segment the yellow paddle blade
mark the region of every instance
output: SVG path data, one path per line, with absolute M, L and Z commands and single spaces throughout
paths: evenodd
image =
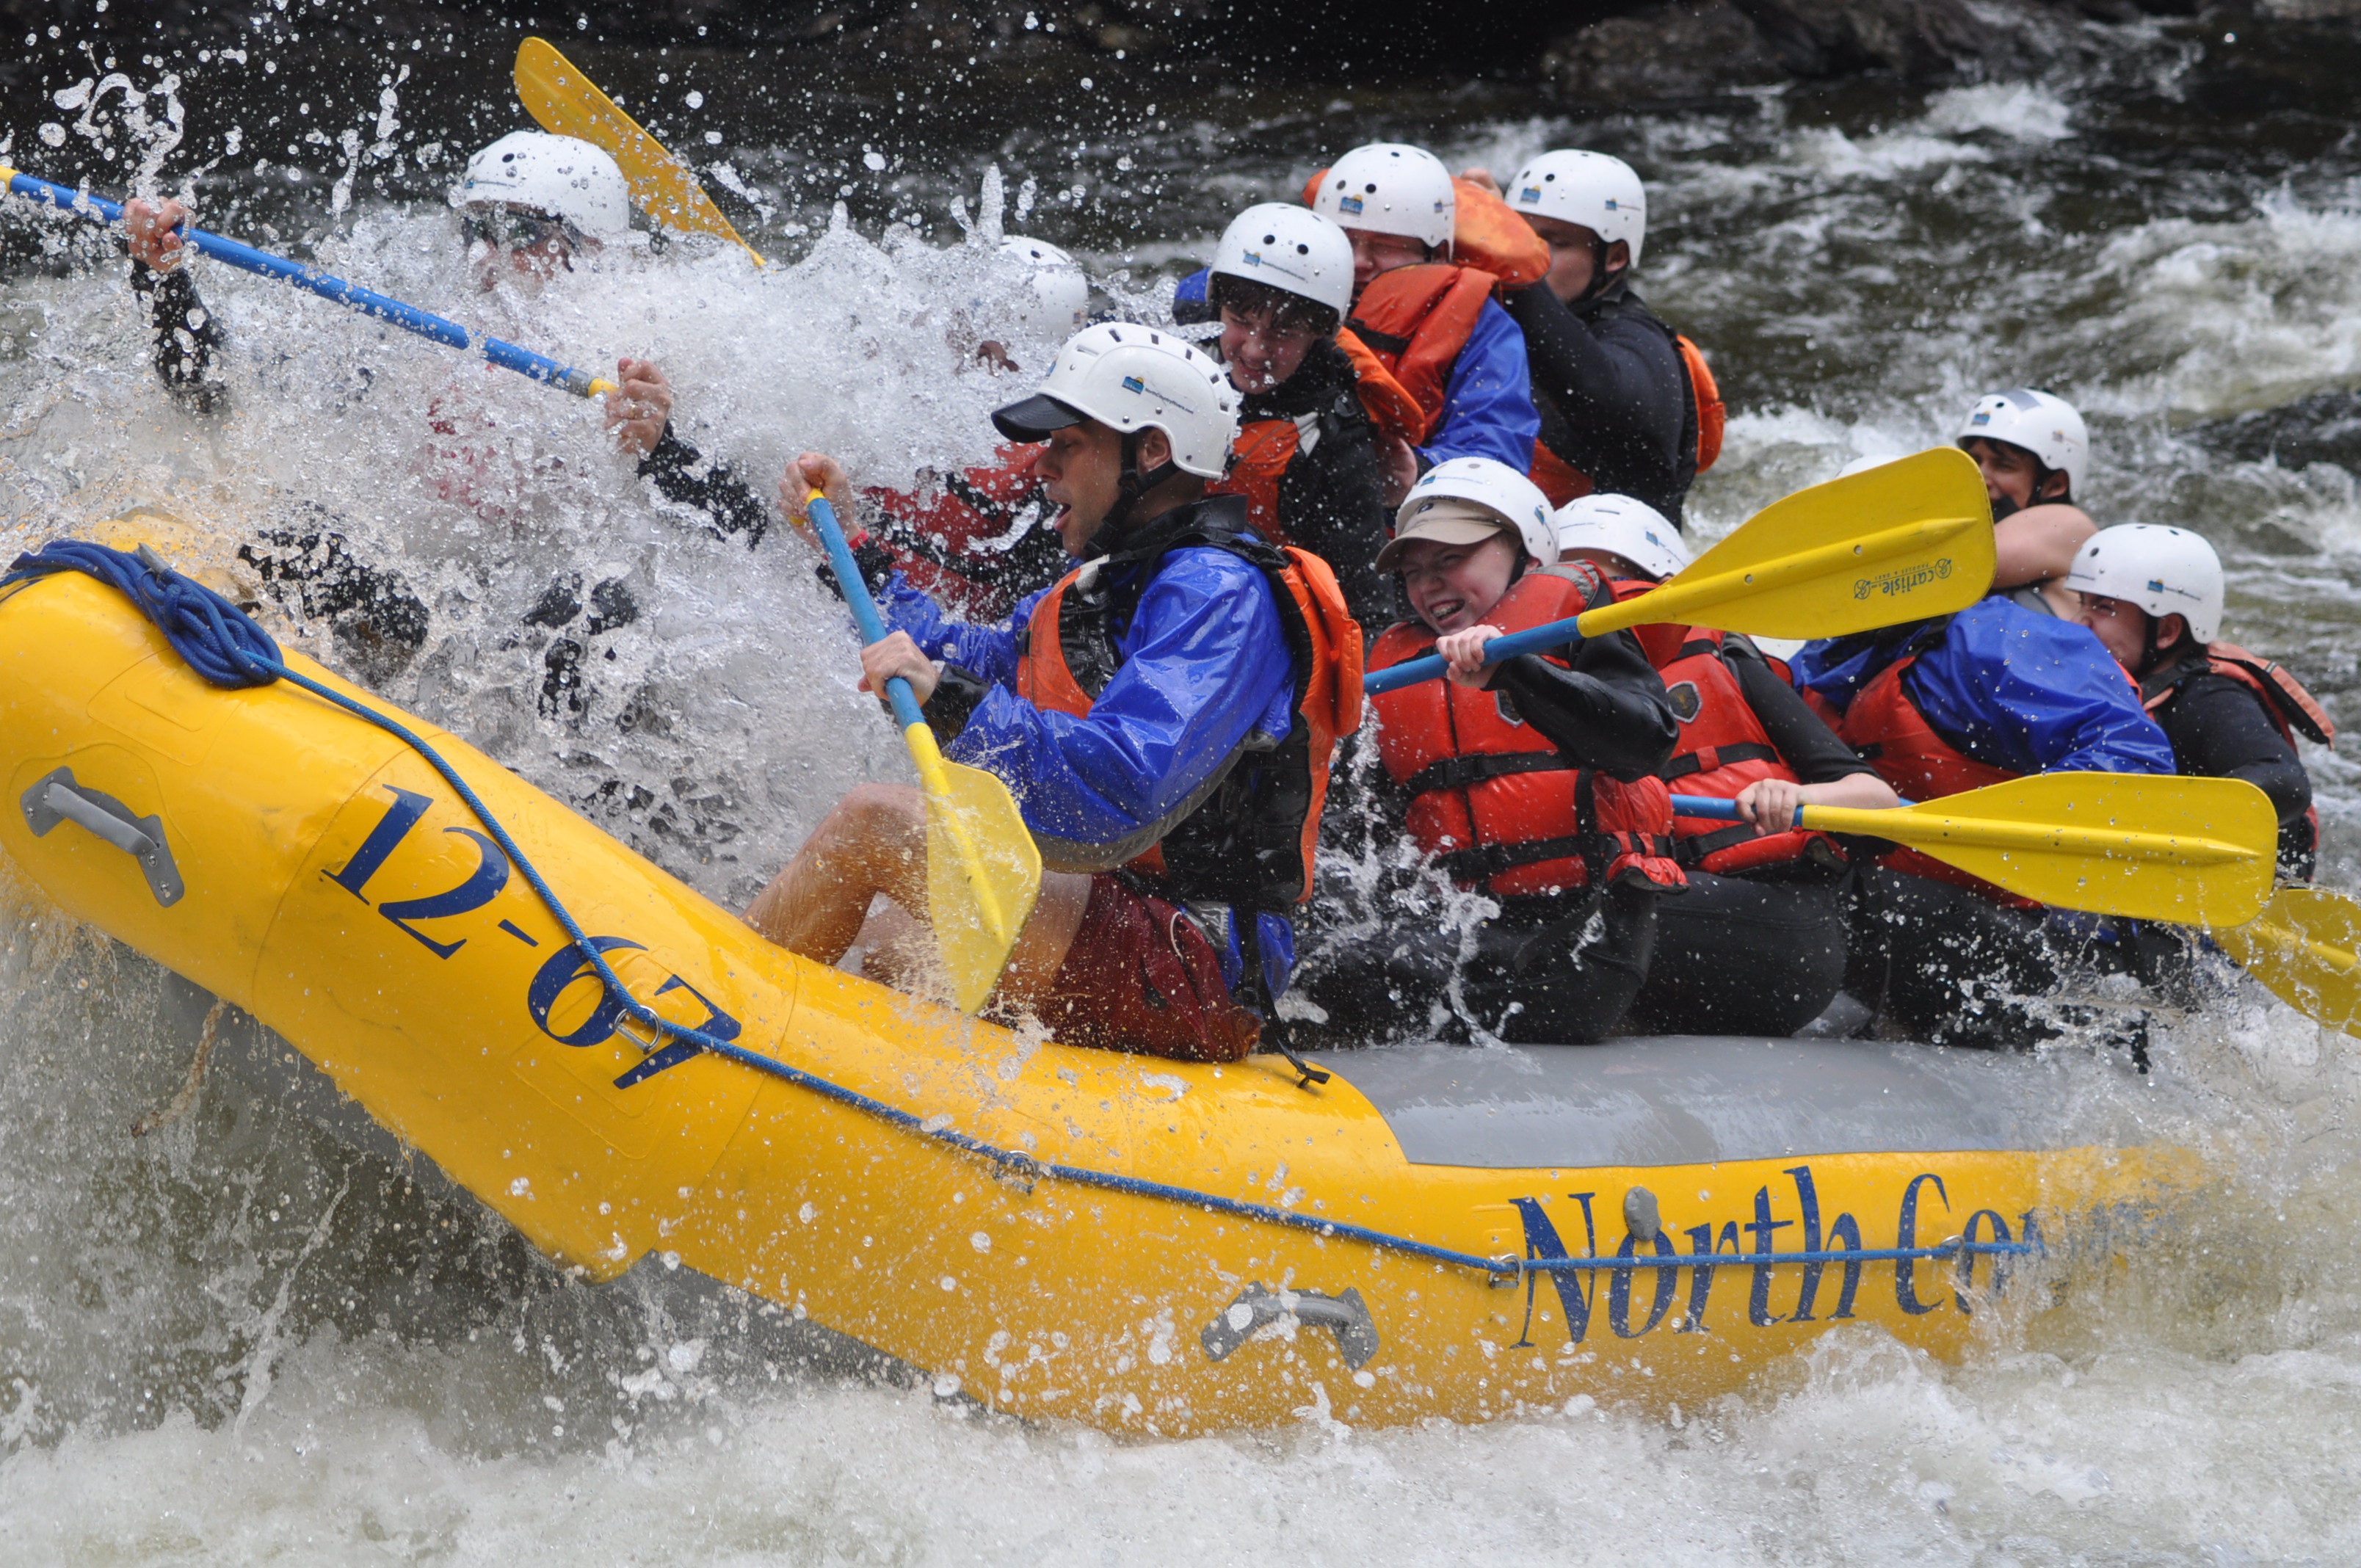
M 513 71 L 518 97 L 538 123 L 551 133 L 577 137 L 601 148 L 616 159 L 639 203 L 659 220 L 676 229 L 710 234 L 741 247 L 759 266 L 762 260 L 709 198 L 689 167 L 651 137 L 547 41 L 530 36 L 520 46 Z
M 1650 593 L 1584 614 L 1581 630 L 1590 636 L 1641 624 L 1676 622 L 1771 637 L 1817 639 L 1895 625 L 1964 609 L 1989 591 L 1995 559 L 1990 504 L 1975 461 L 1956 448 L 1940 448 L 1796 492 L 1759 512 L 1686 569 Z
M 2361 906 L 2344 895 L 2312 887 L 2289 887 L 2275 893 L 2253 923 L 2212 932 L 2213 938 L 2231 958 L 2288 1003 L 2322 1025 L 2361 1037 Z
M 927 805 L 929 920 L 960 1009 L 973 1014 L 990 997 L 1040 893 L 1041 856 L 1005 784 L 988 772 L 949 762 L 941 757 L 930 730 L 921 722 L 906 729 L 905 739 L 920 776 Z
M 2261 790 L 2243 780 L 2076 772 L 2061 772 L 2014 781 L 1892 811 L 1805 806 L 1800 826 L 1900 842 L 2023 897 L 2073 910 L 2195 926 L 2235 926 L 2253 919 L 2272 889 L 2277 845 L 2277 814 Z

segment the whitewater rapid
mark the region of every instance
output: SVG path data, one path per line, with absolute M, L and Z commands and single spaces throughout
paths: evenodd
M 2361 1411 L 2361 1253 L 2353 1193 L 2355 1053 L 2253 989 L 2158 1029 L 2149 1080 L 2071 1038 L 2048 1052 L 2059 1095 L 2095 1130 L 2201 1147 L 2220 1179 L 2182 1228 L 2069 1288 L 2058 1311 L 2000 1319 L 1964 1365 L 1945 1366 L 1851 1329 L 1704 1410 L 1576 1407 L 1474 1428 L 1355 1431 L 1316 1413 L 1276 1433 L 1137 1445 L 996 1420 L 652 1262 L 604 1289 L 572 1285 L 434 1176 L 352 1146 L 230 1073 L 213 1076 L 186 1119 L 142 1139 L 126 1130 L 181 1085 L 195 1031 L 154 968 L 11 887 L 0 926 L 0 1562 L 1180 1563 L 1183 1562 L 2202 1563 L 2351 1560 L 2361 1554 L 2351 1440 Z M 417 134 L 338 191 L 335 137 L 303 180 L 260 170 L 218 130 L 168 149 L 163 93 L 94 182 L 150 155 L 165 188 L 212 158 L 205 220 L 257 239 L 309 235 L 327 269 L 580 366 L 653 356 L 679 388 L 679 432 L 765 492 L 794 453 L 828 449 L 878 483 L 979 459 L 991 446 L 983 414 L 1023 382 L 973 358 L 1014 295 L 990 244 L 1004 226 L 1073 245 L 1118 305 L 1148 313 L 1239 203 L 1290 192 L 1323 155 L 1382 132 L 1495 168 L 1577 137 L 1631 158 L 1658 193 L 1643 291 L 1712 353 L 1735 411 L 1728 449 L 1690 508 L 1706 539 L 1854 456 L 1932 445 L 1989 386 L 2051 385 L 2092 416 L 2099 519 L 2188 523 L 2215 538 L 2232 575 L 2228 635 L 2289 663 L 2351 718 L 2361 504 L 2349 469 L 2224 456 L 2204 424 L 2361 380 L 2361 172 L 2350 153 L 2269 175 L 2140 154 L 2119 122 L 2172 90 L 2177 55 L 2151 40 L 2112 74 L 1828 109 L 1766 93 L 1740 113 L 1585 121 L 1361 101 L 1170 104 L 1111 139 L 1066 148 L 1023 137 L 824 162 L 777 127 L 725 149 L 771 269 L 704 246 L 616 249 L 534 295 L 475 292 Z M 843 615 L 783 526 L 750 552 L 657 507 L 587 406 L 268 284 L 207 266 L 199 284 L 229 331 L 227 416 L 196 419 L 159 389 L 120 258 L 86 230 L 8 205 L 0 222 L 17 263 L 0 280 L 0 548 L 11 551 L 146 506 L 237 538 L 324 516 L 429 607 L 427 646 L 381 693 L 456 730 L 719 901 L 742 903 L 850 783 L 903 775 L 897 741 L 862 696 Z M 625 584 L 639 617 L 588 639 L 587 708 L 543 703 L 549 631 L 523 619 L 553 581 Z M 2329 886 L 2361 890 L 2352 765 L 2312 748 Z M 70 180 L 83 106 L 53 106 L 3 158 Z M 414 83 L 355 92 L 349 117 L 435 120 Z M 334 661 L 325 628 L 280 620 L 289 641 Z M 1048 345 L 1002 332 L 1028 369 Z

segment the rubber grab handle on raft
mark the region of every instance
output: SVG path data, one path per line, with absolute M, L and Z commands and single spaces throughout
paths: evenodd
M 500 339 L 472 334 L 459 324 L 310 267 L 192 226 L 180 230 L 183 241 L 204 255 L 247 271 L 293 284 L 333 302 L 384 321 L 446 346 L 479 353 L 493 364 L 584 398 L 618 390 L 615 383 Z M 109 225 L 119 225 L 124 214 L 120 204 L 83 191 L 75 191 L 0 165 L 9 192 Z
M 1250 1283 L 1199 1336 L 1210 1361 L 1220 1362 L 1241 1346 L 1263 1326 L 1291 1316 L 1301 1324 L 1333 1330 L 1347 1368 L 1358 1370 L 1378 1352 L 1380 1338 L 1365 1301 L 1356 1288 L 1349 1288 L 1334 1297 L 1314 1291 L 1268 1291 L 1257 1283 Z
M 1494 639 L 1484 645 L 1488 663 L 1496 663 L 1515 656 L 1555 648 L 1583 640 L 1578 616 Z M 1365 694 L 1380 694 L 1443 676 L 1448 665 L 1440 655 L 1428 655 L 1366 674 L 1362 683 Z
M 62 821 L 71 821 L 106 843 L 133 856 L 138 862 L 159 905 L 170 906 L 181 900 L 186 889 L 168 846 L 159 816 L 137 817 L 129 806 L 114 796 L 79 784 L 71 768 L 60 768 L 34 782 L 19 802 L 33 835 L 43 838 Z

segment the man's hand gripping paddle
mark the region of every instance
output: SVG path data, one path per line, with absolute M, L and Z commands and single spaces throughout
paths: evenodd
M 1762 510 L 1680 573 L 1650 593 L 1489 642 L 1485 652 L 1494 662 L 1643 624 L 1681 623 L 1772 637 L 1825 638 L 1956 612 L 1979 600 L 1991 587 L 1995 544 L 1989 503 L 1977 465 L 1964 452 L 1943 447 L 1795 493 Z M 1430 655 L 1368 674 L 1364 690 L 1379 694 L 1443 675 L 1444 661 Z
M 672 228 L 716 236 L 740 247 L 759 267 L 763 258 L 746 244 L 705 191 L 690 168 L 646 132 L 547 41 L 530 36 L 520 46 L 512 75 L 521 102 L 546 131 L 588 141 L 614 157 L 639 203 Z
M 619 390 L 615 381 L 575 368 L 503 340 L 473 334 L 456 323 L 299 263 L 191 226 L 181 231 L 183 242 L 202 254 L 244 270 L 293 284 L 323 298 L 451 347 L 478 353 L 492 363 L 586 399 Z M 0 166 L 0 188 L 104 225 L 120 225 L 124 212 L 119 204 L 85 192 L 73 190 Z
M 1881 839 L 1905 845 L 2025 898 L 2088 913 L 2201 927 L 2237 927 L 2254 919 L 2271 892 L 2277 850 L 2278 817 L 2267 795 L 2246 780 L 2060 771 L 1897 808 L 1879 810 L 1802 806 L 1795 814 L 1796 828 Z M 1738 820 L 1734 801 L 1675 795 L 1672 803 L 1676 815 Z
M 989 998 L 1039 894 L 1042 861 L 1005 784 L 987 772 L 945 762 L 907 682 L 896 676 L 887 683 L 887 694 L 921 782 L 927 807 L 929 919 L 960 1008 L 972 1014 Z M 829 502 L 817 489 L 808 498 L 807 508 L 866 645 L 884 640 L 887 632 Z

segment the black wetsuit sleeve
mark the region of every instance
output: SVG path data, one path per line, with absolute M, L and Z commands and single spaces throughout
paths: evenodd
M 707 528 L 722 540 L 743 532 L 750 547 L 759 543 L 774 516 L 773 509 L 723 463 L 708 464 L 697 451 L 679 438 L 668 423 L 658 444 L 638 465 L 638 474 L 652 480 L 664 499 L 703 512 Z
M 210 413 L 225 402 L 225 390 L 213 376 L 214 352 L 226 341 L 217 319 L 204 307 L 185 266 L 159 273 L 136 258 L 132 261 L 131 284 L 149 312 L 155 368 L 169 391 L 196 413 Z
M 2308 814 L 2313 802 L 2310 776 L 2288 742 L 2281 738 L 2256 696 L 2240 683 L 2218 674 L 2202 674 L 2189 677 L 2154 716 L 2173 746 L 2178 771 L 2183 775 L 2241 778 L 2257 785 L 2270 798 L 2280 823 L 2280 857 L 2283 863 L 2309 862 L 2315 847 Z
M 1639 308 L 1608 309 L 1590 318 L 1578 315 L 1543 284 L 1504 294 L 1501 303 L 1524 334 L 1533 389 L 1555 409 L 1558 420 L 1544 419 L 1543 439 L 1569 463 L 1590 477 L 1598 490 L 1630 494 L 1677 518 L 1680 483 L 1679 448 L 1685 425 L 1686 378 L 1677 350 L 1667 330 Z
M 1734 640 L 1727 644 L 1727 661 L 1745 697 L 1772 743 L 1803 784 L 1828 783 L 1873 770 L 1848 746 L 1806 705 L 1791 685 L 1777 675 L 1758 651 Z
M 1628 784 L 1654 773 L 1665 765 L 1676 746 L 1678 727 L 1663 683 L 1631 632 L 1620 631 L 1553 651 L 1560 658 L 1571 653 L 1571 669 L 1532 653 L 1500 663 L 1488 685 L 1510 694 L 1521 717 L 1580 767 L 1595 768 Z
M 1279 521 L 1291 542 L 1323 557 L 1334 572 L 1350 613 L 1372 633 L 1395 619 L 1392 579 L 1375 571 L 1374 559 L 1386 542 L 1388 515 L 1371 426 L 1356 401 L 1350 410 L 1333 409 L 1321 414 L 1311 452 L 1300 451 L 1282 475 L 1278 494 Z

